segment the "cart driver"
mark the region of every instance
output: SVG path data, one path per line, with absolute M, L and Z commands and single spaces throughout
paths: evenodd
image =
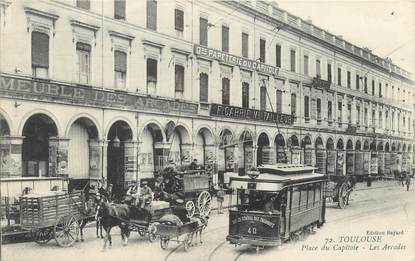
M 139 197 L 140 207 L 140 208 L 144 208 L 147 201 L 152 199 L 153 193 L 150 187 L 148 187 L 148 182 L 146 181 L 144 181 L 142 182 L 143 186 L 141 189 Z
M 124 200 L 128 203 L 126 204 L 133 205 L 135 206 L 139 201 L 139 198 L 140 194 L 138 190 L 137 186 L 135 182 L 134 181 L 132 185 L 130 185 L 130 186 L 126 193 L 126 200 Z
M 280 212 L 276 209 L 275 208 L 275 204 L 276 196 L 274 195 L 270 195 L 268 201 L 265 203 L 264 208 L 264 212 L 267 212 L 269 214 L 277 213 Z

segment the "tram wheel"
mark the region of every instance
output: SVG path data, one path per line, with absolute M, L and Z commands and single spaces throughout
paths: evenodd
M 148 228 L 149 240 L 150 242 L 154 242 L 157 238 L 157 237 L 156 233 L 157 229 L 156 225 L 152 224 L 150 224 Z

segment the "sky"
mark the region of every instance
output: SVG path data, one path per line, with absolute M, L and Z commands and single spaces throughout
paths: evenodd
M 313 24 L 335 35 L 342 35 L 345 40 L 360 47 L 368 47 L 372 52 L 380 57 L 390 57 L 395 64 L 412 73 L 412 79 L 414 79 L 415 67 L 415 0 L 305 0 L 276 0 L 279 7 L 294 15 L 304 19 L 311 18 Z

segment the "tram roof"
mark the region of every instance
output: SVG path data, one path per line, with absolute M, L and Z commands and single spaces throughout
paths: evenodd
M 269 165 L 264 165 L 258 166 L 258 170 L 262 173 L 276 174 L 283 175 L 292 174 L 313 173 L 316 168 L 314 167 L 302 165 L 294 164 L 289 164 L 279 163 L 281 164 Z

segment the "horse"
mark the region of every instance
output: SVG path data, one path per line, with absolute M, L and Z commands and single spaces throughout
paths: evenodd
M 84 241 L 83 236 L 83 230 L 86 225 L 91 222 L 96 221 L 96 234 L 97 238 L 103 238 L 102 230 L 103 228 L 101 223 L 101 219 L 97 217 L 97 210 L 98 206 L 97 199 L 95 198 L 89 197 L 87 201 L 85 203 L 85 208 L 84 215 L 88 217 L 82 219 L 78 222 L 80 230 L 80 237 L 82 242 Z M 78 237 L 76 240 L 78 241 Z
M 195 232 L 191 234 L 191 238 L 190 242 L 193 242 L 193 237 L 195 236 L 196 241 L 198 237 L 199 234 L 199 241 L 198 243 L 200 244 L 204 243 L 202 241 L 202 231 L 206 228 L 208 224 L 209 216 L 200 216 L 198 217 L 194 217 L 190 218 L 191 222 L 196 221 L 198 222 L 198 226 Z M 197 243 L 192 243 L 192 245 L 197 244 Z
M 130 209 L 128 205 L 124 204 L 112 204 L 102 201 L 101 201 L 97 209 L 97 218 L 101 218 L 101 224 L 104 229 L 106 233 L 104 239 L 104 243 L 103 250 L 105 250 L 108 242 L 109 242 L 109 247 L 113 246 L 112 245 L 112 239 L 110 234 L 111 230 L 114 226 L 118 226 L 121 231 L 121 237 L 123 241 L 123 246 L 127 245 L 128 241 L 129 232 L 128 225 L 130 218 Z

